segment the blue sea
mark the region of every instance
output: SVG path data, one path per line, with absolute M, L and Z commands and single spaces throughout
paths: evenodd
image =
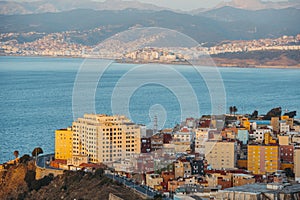
M 54 130 L 64 128 L 72 125 L 73 118 L 82 117 L 83 113 L 128 114 L 132 121 L 141 124 L 145 124 L 149 128 L 153 128 L 153 119 L 157 116 L 159 128 L 172 127 L 186 117 L 198 117 L 205 114 L 228 112 L 230 106 L 236 106 L 239 113 L 251 113 L 255 110 L 259 110 L 259 114 L 264 114 L 273 108 L 281 106 L 283 110 L 296 111 L 300 112 L 300 70 L 290 69 L 221 68 L 217 68 L 212 71 L 207 67 L 203 67 L 200 72 L 191 66 L 184 65 L 168 66 L 155 64 L 143 65 L 112 63 L 108 65 L 109 61 L 92 61 L 96 63 L 92 70 L 85 70 L 90 64 L 83 59 L 69 58 L 12 57 L 0 57 L 0 163 L 13 159 L 13 150 L 19 150 L 20 154 L 30 154 L 34 147 L 42 147 L 45 153 L 54 153 Z

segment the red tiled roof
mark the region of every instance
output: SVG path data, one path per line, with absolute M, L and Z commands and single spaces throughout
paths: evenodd
M 83 163 L 79 165 L 80 167 L 91 168 L 102 168 L 105 166 L 101 164 L 99 165 L 100 164 L 87 163 Z
M 56 160 L 52 161 L 53 163 L 62 164 L 67 164 L 67 160 L 59 159 L 54 159 Z
M 186 121 L 190 120 L 188 121 L 190 121 L 195 119 L 193 118 L 186 118 Z
M 189 129 L 187 128 L 183 128 L 182 127 L 181 132 L 189 132 Z

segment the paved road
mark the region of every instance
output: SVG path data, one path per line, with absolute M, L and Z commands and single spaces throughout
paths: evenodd
M 152 191 L 146 186 L 139 185 L 134 183 L 128 179 L 124 177 L 118 176 L 111 174 L 106 174 L 106 176 L 118 182 L 123 184 L 124 185 L 133 189 L 140 193 L 149 197 L 150 198 L 154 198 L 155 195 L 160 193 L 153 191 Z

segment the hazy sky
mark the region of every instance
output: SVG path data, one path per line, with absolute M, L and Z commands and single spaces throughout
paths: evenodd
M 231 0 L 137 0 L 142 2 L 151 3 L 157 5 L 171 8 L 176 9 L 188 10 L 200 8 L 204 8 L 216 6 L 218 3 L 226 1 L 224 2 L 227 2 Z M 276 2 L 289 1 L 287 0 L 262 0 L 265 1 L 271 1 Z M 247 1 L 249 0 L 245 0 L 243 1 Z M 105 0 L 100 0 L 103 1 Z
M 226 1 L 224 2 L 232 1 L 230 0 L 135 0 L 137 1 L 154 4 L 156 5 L 174 9 L 187 10 L 191 10 L 199 8 L 204 8 L 213 7 L 217 5 L 218 3 Z M 30 1 L 40 1 L 38 0 L 5 0 L 8 1 L 15 1 L 19 2 Z M 282 2 L 290 1 L 288 0 L 261 0 L 264 1 Z M 242 1 L 257 1 L 255 0 L 239 0 Z M 102 2 L 107 0 L 93 0 L 95 1 L 99 1 Z M 300 0 L 289 0 L 292 1 L 300 1 Z M 0 1 L 4 1 L 2 0 L 0 0 Z M 130 1 L 132 0 L 127 0 Z M 64 0 L 60 0 L 62 1 Z M 83 1 L 85 0 L 81 0 Z

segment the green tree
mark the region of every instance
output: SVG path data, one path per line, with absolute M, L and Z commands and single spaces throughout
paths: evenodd
M 13 153 L 16 159 L 17 158 L 19 157 L 19 151 L 15 150 Z
M 233 113 L 233 107 L 231 106 L 229 107 L 230 115 Z
M 284 170 L 286 173 L 287 177 L 294 178 L 295 176 L 295 174 L 294 174 L 292 169 L 291 168 L 287 168 Z
M 30 156 L 27 154 L 26 154 L 21 157 L 19 162 L 22 163 L 28 163 L 26 162 L 30 161 Z
M 41 147 L 36 147 L 32 152 L 32 157 L 37 157 L 38 155 L 43 153 L 43 151 Z
M 95 175 L 95 176 L 100 177 L 102 177 L 104 173 L 104 169 L 102 168 L 98 168 L 97 170 L 96 168 Z
M 238 110 L 236 106 L 233 106 L 232 110 L 233 108 L 233 110 L 234 116 Z

